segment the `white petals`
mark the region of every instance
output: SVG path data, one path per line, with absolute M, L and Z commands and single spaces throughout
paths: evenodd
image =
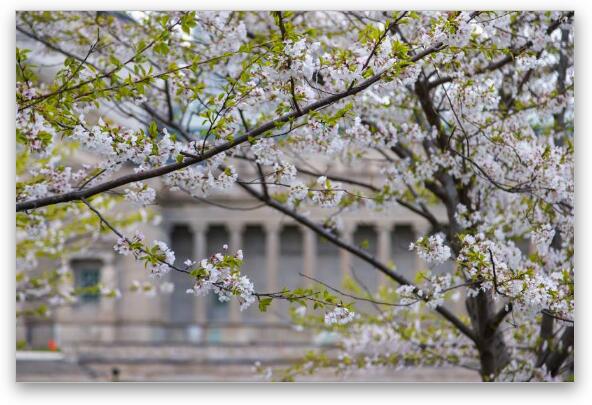
M 450 248 L 444 244 L 444 238 L 442 234 L 436 234 L 429 237 L 420 237 L 415 243 L 411 243 L 409 250 L 415 250 L 420 257 L 428 263 L 435 265 L 443 263 L 450 258 L 451 254 Z
M 224 302 L 229 301 L 232 296 L 236 296 L 240 303 L 240 307 L 241 311 L 249 307 L 256 299 L 254 292 L 254 284 L 245 276 L 240 274 L 237 267 L 243 259 L 243 254 L 242 250 L 238 250 L 234 257 L 235 261 L 228 261 L 229 257 L 218 252 L 210 258 L 201 260 L 198 272 L 199 276 L 196 280 L 193 288 L 186 291 L 189 294 L 200 296 L 212 292 L 218 296 L 219 301 Z
M 325 324 L 329 326 L 335 324 L 340 325 L 344 325 L 349 323 L 355 318 L 355 314 L 347 309 L 348 308 L 336 306 L 332 311 L 325 314 L 324 320 Z

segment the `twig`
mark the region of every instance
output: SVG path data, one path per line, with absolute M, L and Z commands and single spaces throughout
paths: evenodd
M 306 275 L 300 272 L 299 275 L 310 280 L 322 285 L 331 290 L 337 293 L 346 297 L 361 301 L 369 302 L 375 304 L 389 306 L 397 307 L 401 307 L 410 306 L 420 301 L 418 300 L 404 304 L 399 303 L 399 304 L 387 302 L 366 298 L 353 295 L 342 291 L 336 288 L 331 286 L 328 284 L 313 277 Z

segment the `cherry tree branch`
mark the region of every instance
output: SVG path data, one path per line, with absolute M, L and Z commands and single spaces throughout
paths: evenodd
M 331 306 L 338 307 L 343 305 L 341 302 L 337 303 L 314 297 L 316 295 L 320 295 L 321 293 L 317 291 L 296 295 L 288 294 L 284 291 L 280 291 L 278 292 L 254 292 L 252 295 L 256 297 L 259 301 L 263 298 L 282 299 L 290 301 L 301 299 L 303 299 Z M 126 240 L 129 244 L 129 239 L 106 219 L 89 201 L 84 198 L 80 199 L 87 207 L 91 211 L 99 218 L 100 223 L 104 225 L 112 232 L 120 238 Z M 159 262 L 165 265 L 175 271 L 190 275 L 189 267 L 183 269 L 158 257 L 155 257 L 154 255 L 142 248 L 137 248 L 138 251 L 154 258 Z M 219 283 L 215 284 L 223 290 L 231 292 L 230 289 Z
M 484 67 L 477 70 L 472 76 L 479 75 L 488 72 L 494 71 L 499 69 L 514 61 L 517 56 L 532 47 L 533 43 L 530 39 L 522 46 L 520 48 L 510 49 L 510 54 L 503 57 L 496 61 L 490 63 Z M 574 16 L 574 12 L 572 11 L 566 13 L 554 21 L 548 26 L 546 31 L 547 35 L 551 35 L 563 22 L 570 19 Z M 448 76 L 444 77 L 441 77 L 427 84 L 430 89 L 434 88 L 440 85 L 454 81 L 453 77 Z
M 341 176 L 327 173 L 321 173 L 316 171 L 305 169 L 299 166 L 296 166 L 297 172 L 313 177 L 317 177 L 324 176 L 331 180 L 362 187 L 377 193 L 381 191 L 381 189 L 373 184 L 353 179 L 350 177 Z M 400 198 L 395 198 L 395 200 L 398 204 L 427 219 L 434 228 L 439 228 L 440 224 L 436 218 L 427 208 L 422 202 L 421 205 L 421 209 Z M 254 159 L 247 156 L 240 155 L 236 155 L 233 157 L 248 161 L 254 162 Z M 266 182 L 262 184 L 266 187 Z M 264 177 L 261 173 L 262 179 Z
M 30 108 L 48 98 L 80 88 L 85 85 L 93 82 L 99 80 L 109 77 L 123 68 L 134 62 L 138 57 L 148 50 L 160 39 L 167 33 L 172 31 L 175 27 L 181 23 L 181 17 L 174 23 L 169 25 L 164 32 L 140 49 L 132 56 L 120 65 L 108 71 L 103 73 L 97 77 L 83 81 L 71 87 L 56 90 L 50 93 L 44 94 L 34 97 L 30 100 L 31 102 L 23 106 L 18 109 L 19 112 Z M 81 62 L 86 64 L 86 59 Z
M 322 281 L 299 272 L 299 275 L 310 280 L 322 285 L 327 288 L 343 296 L 359 301 L 363 301 L 368 302 L 373 304 L 398 307 L 403 307 L 410 306 L 420 301 L 419 299 L 415 301 L 407 303 L 392 303 L 358 296 L 344 292 Z
M 265 203 L 272 208 L 287 215 L 337 246 L 349 252 L 368 263 L 401 285 L 408 285 L 414 287 L 414 294 L 421 290 L 409 280 L 400 274 L 395 272 L 385 265 L 363 250 L 354 245 L 348 243 L 307 218 L 297 213 L 285 206 L 272 199 L 266 199 L 264 195 L 256 191 L 250 186 L 239 181 L 236 183 L 248 193 L 254 197 Z M 474 333 L 464 322 L 446 308 L 439 305 L 434 310 L 450 322 L 463 334 L 475 342 L 476 340 Z M 419 297 L 426 301 L 428 297 Z
M 327 106 L 347 97 L 354 95 L 368 88 L 378 82 L 387 71 L 384 70 L 356 86 L 342 92 L 302 107 L 300 111 L 291 112 L 264 124 L 230 141 L 202 153 L 198 157 L 188 158 L 181 162 L 167 165 L 137 173 L 125 175 L 107 182 L 82 190 L 55 195 L 38 199 L 20 202 L 16 204 L 16 211 L 20 212 L 55 204 L 79 200 L 134 182 L 162 176 L 206 160 L 212 157 L 235 147 L 278 127 L 285 123 L 301 117 L 311 112 Z M 435 52 L 440 51 L 444 47 L 441 42 L 410 58 L 413 63 Z

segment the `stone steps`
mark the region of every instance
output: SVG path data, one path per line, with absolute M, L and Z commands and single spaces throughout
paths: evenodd
M 262 342 L 255 344 L 197 344 L 193 345 L 176 343 L 168 345 L 163 343 L 155 344 L 140 344 L 120 343 L 85 345 L 78 345 L 68 348 L 64 353 L 69 358 L 74 359 L 82 364 L 108 364 L 112 363 L 127 364 L 159 364 L 194 365 L 205 364 L 215 366 L 240 365 L 252 365 L 255 361 L 259 361 L 263 364 L 286 364 L 300 358 L 308 351 L 322 348 L 330 352 L 334 350 L 334 346 L 328 345 L 317 345 L 298 342 Z
M 162 344 L 142 344 L 134 345 L 128 342 L 121 344 L 115 343 L 73 347 L 61 353 L 49 356 L 35 352 L 28 356 L 17 356 L 16 371 L 18 381 L 158 381 L 213 382 L 217 381 L 234 382 L 246 382 L 265 381 L 262 376 L 254 372 L 253 367 L 255 361 L 261 361 L 262 365 L 282 368 L 308 351 L 320 347 L 287 342 L 283 345 L 264 345 L 226 344 L 212 345 Z M 311 376 L 299 376 L 297 381 L 353 381 L 357 382 L 428 381 L 436 382 L 455 381 L 479 381 L 478 374 L 464 369 L 456 368 L 423 368 L 419 369 L 396 370 L 392 369 L 361 370 L 345 375 L 339 375 L 329 370 L 323 370 Z M 325 347 L 329 352 L 333 351 L 335 347 Z

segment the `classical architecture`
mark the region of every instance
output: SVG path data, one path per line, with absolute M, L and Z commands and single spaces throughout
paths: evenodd
M 100 282 L 107 286 L 119 288 L 123 293 L 119 300 L 90 295 L 84 296 L 74 305 L 57 309 L 49 320 L 30 320 L 21 326 L 21 337 L 33 346 L 44 346 L 50 338 L 62 346 L 84 342 L 245 342 L 265 340 L 280 340 L 298 335 L 290 326 L 287 302 L 275 302 L 267 313 L 261 313 L 255 305 L 241 312 L 235 300 L 228 303 L 219 302 L 215 296 L 196 297 L 185 292 L 193 285 L 184 273 L 170 272 L 160 281 L 151 280 L 142 265 L 131 258 L 118 255 L 113 249 L 113 239 L 109 238 L 70 260 L 74 283 L 78 286 L 92 285 Z M 253 282 L 257 291 L 277 291 L 287 287 L 291 289 L 313 283 L 310 277 L 339 288 L 347 274 L 373 292 L 382 283 L 391 283 L 374 268 L 296 223 L 292 219 L 258 203 L 238 189 L 200 201 L 179 192 L 172 192 L 162 189 L 157 208 L 162 221 L 156 226 L 144 226 L 145 237 L 166 241 L 176 253 L 176 262 L 181 263 L 187 259 L 199 260 L 222 250 L 223 244 L 228 244 L 230 251 L 242 249 L 245 257 L 243 271 Z M 366 249 L 383 262 L 396 266 L 396 270 L 411 278 L 424 264 L 408 249 L 410 242 L 429 231 L 428 223 L 403 207 L 396 206 L 387 212 L 364 210 L 344 215 L 342 238 Z M 149 282 L 164 289 L 156 294 L 129 291 L 135 281 L 142 283 Z M 355 172 L 355 177 L 372 181 L 372 166 L 368 165 L 365 171 Z M 314 208 L 309 216 L 320 221 L 327 213 Z M 167 281 L 174 285 L 173 292 L 166 288 Z
M 269 313 L 260 314 L 255 306 L 241 313 L 236 303 L 221 303 L 211 296 L 197 298 L 185 293 L 191 286 L 189 279 L 182 274 L 171 273 L 166 275 L 175 286 L 173 292 L 154 295 L 127 292 L 134 281 L 150 281 L 142 265 L 130 258 L 117 255 L 112 248 L 114 240 L 106 240 L 74 258 L 69 263 L 74 273 L 74 283 L 79 286 L 92 285 L 98 282 L 121 289 L 123 296 L 118 300 L 85 295 L 77 304 L 54 311 L 50 320 L 20 320 L 17 329 L 18 338 L 35 347 L 45 347 L 50 339 L 62 346 L 75 342 L 105 342 L 126 341 L 159 342 L 171 341 L 186 342 L 248 341 L 261 338 L 281 339 L 282 334 L 297 335 L 289 328 L 287 303 L 274 304 Z M 383 280 L 378 271 L 328 242 L 317 238 L 314 233 L 268 207 L 263 207 L 237 188 L 223 194 L 210 196 L 207 201 L 193 199 L 182 193 L 159 192 L 158 212 L 163 220 L 160 224 L 143 230 L 147 238 L 166 241 L 176 253 L 178 264 L 188 258 L 198 260 L 221 250 L 226 243 L 232 251 L 243 249 L 245 257 L 244 273 L 250 277 L 258 291 L 275 291 L 284 287 L 292 288 L 309 283 L 300 273 L 338 287 L 347 273 L 359 279 L 369 290 L 375 290 Z M 427 221 L 398 205 L 387 212 L 360 211 L 343 215 L 344 223 L 341 235 L 344 239 L 366 247 L 370 252 L 385 263 L 392 262 L 401 273 L 411 276 L 422 264 L 408 250 L 409 243 L 428 230 Z M 318 170 L 371 182 L 378 180 L 380 175 L 371 161 L 349 172 L 320 156 L 310 163 Z M 41 77 L 51 77 L 64 57 L 57 54 L 31 52 L 42 67 L 38 72 Z M 106 117 L 121 125 L 132 128 L 137 127 L 138 122 L 106 106 L 96 114 Z M 17 46 L 40 51 L 40 44 L 17 32 Z M 236 161 L 240 174 L 248 173 L 248 162 Z M 311 218 L 321 220 L 327 213 L 312 209 Z M 434 215 L 444 220 L 445 213 L 437 208 Z M 93 157 L 80 155 L 84 162 Z M 157 181 L 153 186 L 161 189 Z
M 256 359 L 273 364 L 301 356 L 306 349 L 331 344 L 331 335 L 298 330 L 291 325 L 287 302 L 274 302 L 267 313 L 259 312 L 256 304 L 242 313 L 236 302 L 220 303 L 215 296 L 197 297 L 186 293 L 192 282 L 184 274 L 172 272 L 155 284 L 141 264 L 130 257 L 119 256 L 113 249 L 115 238 L 106 238 L 74 257 L 68 263 L 74 276 L 71 283 L 83 287 L 99 283 L 122 290 L 122 298 L 114 299 L 84 294 L 76 304 L 54 309 L 48 319 L 17 319 L 17 343 L 28 348 L 41 349 L 56 345 L 68 360 L 63 364 L 77 364 L 80 368 L 64 372 L 64 378 L 116 378 L 110 375 L 121 369 L 124 377 L 147 379 L 166 376 L 166 367 L 182 367 L 173 372 L 177 381 L 182 380 L 179 374 L 187 373 L 193 379 L 244 379 Z M 164 240 L 175 251 L 178 264 L 187 259 L 199 260 L 220 251 L 225 243 L 231 251 L 243 249 L 245 259 L 243 271 L 253 282 L 257 291 L 274 291 L 311 284 L 313 278 L 339 288 L 346 274 L 358 280 L 369 290 L 375 291 L 381 283 L 390 283 L 376 270 L 283 215 L 258 203 L 239 189 L 208 197 L 207 201 L 190 198 L 187 194 L 166 191 L 156 182 L 150 185 L 160 189 L 158 205 L 153 208 L 162 219 L 159 224 L 142 228 L 147 240 Z M 391 264 L 408 277 L 424 266 L 408 249 L 409 243 L 428 231 L 427 221 L 397 205 L 387 212 L 364 210 L 343 215 L 344 225 L 339 236 L 364 248 L 383 262 Z M 22 352 L 17 357 L 17 374 L 33 375 L 32 379 L 43 379 L 42 374 L 55 381 L 59 359 L 44 371 L 43 359 Z M 372 182 L 377 180 L 378 172 L 371 162 L 349 173 L 320 157 L 310 163 L 319 170 Z M 97 112 L 124 126 L 133 127 L 139 123 L 107 109 Z M 131 292 L 130 287 L 137 283 L 154 283 L 159 293 Z M 39 62 L 47 66 L 55 66 L 64 59 L 54 54 L 44 54 Z M 40 45 L 17 33 L 18 47 L 37 49 Z M 327 213 L 313 208 L 308 215 L 319 222 Z M 238 161 L 240 174 L 248 173 L 247 162 Z M 49 77 L 56 72 L 45 66 L 39 74 Z M 435 209 L 435 216 L 444 220 L 445 212 Z M 218 365 L 227 365 L 224 372 L 218 371 Z M 374 308 L 361 306 L 370 311 Z

